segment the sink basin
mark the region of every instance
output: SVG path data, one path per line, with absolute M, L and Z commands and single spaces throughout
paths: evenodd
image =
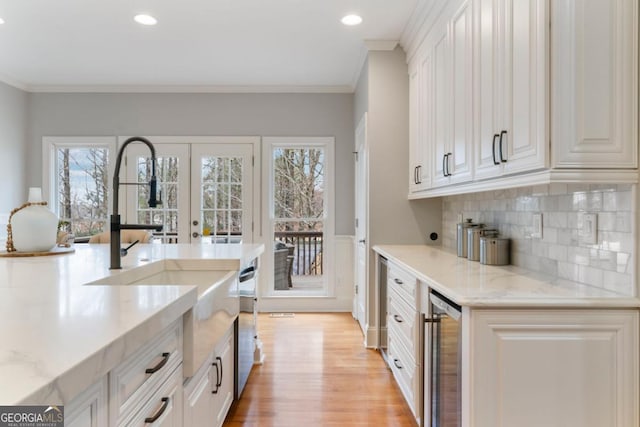
M 193 264 L 183 265 L 174 261 L 162 261 L 119 273 L 86 285 L 130 286 L 143 285 L 161 286 L 171 285 L 196 286 L 198 295 L 196 305 L 183 316 L 183 369 L 185 378 L 193 376 L 212 350 L 214 346 L 234 322 L 239 313 L 239 305 L 237 272 L 230 270 L 205 270 L 199 268 L 211 268 L 210 266 Z

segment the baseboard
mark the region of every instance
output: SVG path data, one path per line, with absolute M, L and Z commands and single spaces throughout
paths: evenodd
M 371 327 L 369 324 L 365 325 L 366 330 L 365 337 L 365 348 L 377 349 L 379 347 L 378 343 L 379 331 L 377 327 Z

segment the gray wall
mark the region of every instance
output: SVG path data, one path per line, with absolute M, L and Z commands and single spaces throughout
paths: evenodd
M 368 138 L 370 145 L 370 239 L 372 244 L 420 244 L 433 243 L 427 237 L 432 232 L 441 232 L 441 210 L 442 204 L 440 199 L 432 199 L 410 202 L 407 198 L 409 191 L 409 82 L 405 53 L 402 48 L 398 47 L 393 51 L 373 51 L 369 53 L 368 125 L 369 129 Z
M 0 168 L 3 178 L 0 185 L 0 214 L 7 214 L 14 208 L 26 201 L 27 195 L 26 180 L 35 171 L 25 167 L 27 163 L 27 128 L 28 106 L 28 96 L 26 92 L 0 82 Z M 38 167 L 36 174 L 40 176 L 41 172 Z M 0 235 L 4 235 L 4 230 L 0 230 Z
M 353 94 L 116 94 L 36 93 L 30 95 L 30 129 L 28 153 L 29 169 L 35 171 L 27 177 L 30 185 L 41 185 L 42 136 L 87 136 L 132 135 L 185 136 L 195 135 L 212 136 L 334 136 L 336 147 L 336 234 L 354 235 L 354 165 L 352 152 L 354 143 Z
M 409 89 L 408 72 L 404 50 L 399 47 L 392 51 L 370 51 L 366 67 L 360 76 L 355 95 L 356 118 L 367 110 L 367 135 L 369 147 L 369 237 L 370 248 L 378 244 L 440 244 L 440 238 L 433 243 L 428 237 L 431 232 L 441 234 L 442 220 L 442 202 L 440 198 L 416 201 L 408 201 L 409 183 Z M 370 251 L 369 258 L 369 279 L 367 299 L 367 322 L 369 329 L 366 334 L 367 346 L 377 346 L 378 311 L 376 306 L 375 261 L 374 253 Z

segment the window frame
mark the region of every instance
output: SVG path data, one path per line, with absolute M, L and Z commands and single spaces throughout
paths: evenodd
M 108 209 L 106 221 L 109 222 L 109 216 L 111 212 L 113 190 L 112 185 L 115 168 L 115 157 L 117 154 L 117 137 L 101 136 L 66 136 L 58 137 L 46 136 L 42 138 L 42 163 L 43 167 L 42 184 L 42 188 L 43 196 L 48 203 L 51 210 L 60 218 L 59 205 L 59 194 L 57 186 L 56 150 L 63 148 L 75 149 L 82 148 L 106 148 L 108 151 Z
M 262 274 L 272 280 L 266 280 L 267 286 L 263 287 L 263 296 L 281 298 L 309 298 L 325 297 L 334 298 L 336 294 L 334 258 L 335 254 L 335 137 L 291 137 L 262 137 L 263 155 L 263 168 L 265 172 L 263 186 L 264 203 L 263 207 L 264 219 L 264 231 L 265 257 L 270 267 Z M 274 178 L 274 163 L 273 154 L 275 148 L 311 148 L 324 149 L 325 162 L 324 167 L 324 192 L 323 245 L 325 252 L 323 256 L 324 267 L 321 290 L 278 291 L 274 289 L 273 274 L 274 222 L 281 219 L 275 217 L 274 202 L 274 189 L 272 185 Z

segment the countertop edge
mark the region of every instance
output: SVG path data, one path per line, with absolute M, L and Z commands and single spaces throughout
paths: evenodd
M 517 308 L 569 308 L 584 309 L 589 308 L 612 309 L 635 308 L 640 307 L 640 298 L 635 297 L 613 296 L 605 298 L 601 297 L 581 297 L 577 298 L 565 297 L 524 298 L 512 297 L 497 298 L 493 297 L 482 298 L 465 296 L 453 290 L 446 284 L 426 275 L 394 254 L 392 248 L 428 248 L 448 253 L 446 250 L 438 247 L 422 245 L 374 245 L 373 251 L 398 264 L 427 284 L 431 288 L 442 294 L 461 306 L 473 308 L 496 308 L 500 309 Z M 530 279 L 535 275 L 533 271 L 531 276 L 522 273 L 521 277 Z M 500 266 L 483 266 L 489 269 L 500 269 Z M 575 286 L 588 286 L 576 283 Z
M 83 360 L 77 365 L 59 375 L 47 384 L 15 403 L 16 404 L 59 404 L 63 405 L 68 404 L 81 393 L 146 344 L 155 336 L 180 318 L 195 305 L 197 298 L 197 286 L 180 286 L 188 291 L 170 303 L 159 309 L 153 314 L 110 342 L 90 356 Z

